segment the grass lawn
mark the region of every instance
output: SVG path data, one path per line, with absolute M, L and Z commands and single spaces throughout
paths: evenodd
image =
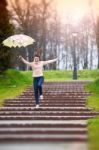
M 99 150 L 99 116 L 97 116 L 97 118 L 91 119 L 90 118 L 88 122 L 89 138 L 89 150 Z M 99 111 L 99 79 L 98 79 L 92 83 L 88 84 L 86 87 L 87 90 L 93 93 L 92 95 L 88 97 L 87 106 L 95 109 L 93 110 L 95 111 Z
M 88 131 L 89 139 L 89 146 L 88 144 L 89 150 L 99 150 L 99 117 L 98 117 L 94 119 L 90 119 L 88 122 L 88 130 L 89 132 Z
M 31 80 L 29 76 L 18 71 L 9 69 L 10 70 L 8 70 L 1 76 L 0 77 L 0 106 L 2 106 L 4 101 L 4 99 L 9 98 L 13 98 L 21 94 L 26 88 L 28 86 L 31 84 Z
M 46 81 L 62 81 L 73 80 L 72 77 L 72 71 L 70 70 L 46 70 L 48 71 L 44 71 L 44 77 Z M 99 70 L 79 70 L 78 73 L 78 80 L 93 80 L 97 78 L 98 78 L 99 74 Z M 22 73 L 27 75 L 31 77 L 31 73 L 32 75 L 31 71 L 21 71 Z
M 18 71 L 14 69 L 9 69 L 1 76 L 0 74 L 0 105 L 2 105 L 4 100 L 4 99 L 8 98 L 12 98 L 17 96 L 20 95 L 21 92 L 25 90 L 27 86 L 32 85 L 32 71 Z M 61 70 L 52 70 L 48 71 L 44 71 L 44 75 L 45 81 L 65 81 L 72 80 L 72 71 L 70 70 L 66 71 L 68 70 L 59 71 Z M 99 73 L 99 70 L 83 70 L 81 71 L 82 70 L 78 71 L 78 80 L 93 80 L 98 77 Z

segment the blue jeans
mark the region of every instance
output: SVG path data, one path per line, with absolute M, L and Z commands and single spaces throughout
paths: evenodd
M 38 77 L 34 77 L 33 83 L 34 87 L 34 91 L 36 103 L 36 105 L 39 104 L 39 96 L 43 94 L 42 90 L 42 86 L 44 81 L 44 77 L 42 76 Z

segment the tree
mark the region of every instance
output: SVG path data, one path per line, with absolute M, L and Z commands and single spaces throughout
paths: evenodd
M 96 37 L 97 51 L 97 58 L 98 62 L 97 63 L 97 67 L 99 70 L 99 15 L 98 17 L 97 15 L 95 20 L 93 9 L 92 10 L 94 0 L 88 0 L 88 3 L 90 8 L 91 14 L 93 21 L 93 25 Z
M 15 30 L 16 28 L 16 23 L 18 26 L 16 32 L 20 33 L 20 32 L 28 35 L 32 37 L 36 40 L 36 44 L 33 50 L 33 46 L 31 51 L 30 52 L 30 47 L 27 55 L 25 51 L 25 55 L 28 56 L 29 56 L 28 61 L 31 56 L 33 56 L 35 49 L 39 48 L 40 47 L 42 48 L 43 60 L 47 59 L 46 58 L 46 44 L 47 20 L 48 19 L 50 15 L 49 13 L 49 9 L 51 2 L 50 0 L 49 1 L 45 0 L 41 0 L 41 2 L 39 3 L 35 3 L 34 1 L 30 1 L 30 0 L 25 1 L 25 5 L 24 9 L 22 4 L 21 6 L 21 0 L 16 0 L 18 1 L 11 1 L 11 7 L 13 11 L 10 11 L 12 16 L 12 21 L 15 22 Z
M 39 9 L 37 4 L 33 2 L 30 2 L 30 0 L 25 1 L 25 7 L 23 7 L 23 3 L 21 6 L 21 0 L 13 1 L 11 0 L 10 3 L 11 6 L 9 12 L 10 10 L 10 13 L 12 20 L 13 23 L 15 28 L 14 29 L 15 33 L 18 34 L 20 33 L 25 34 L 29 36 L 30 36 L 36 40 L 34 41 L 39 41 L 38 36 L 39 29 L 38 28 L 39 22 L 40 18 L 39 20 L 39 14 L 38 16 Z M 38 44 L 38 42 L 36 42 L 36 44 L 31 45 L 26 47 L 26 48 L 22 49 L 24 48 L 22 48 L 16 50 L 21 52 L 19 53 L 28 60 L 26 61 L 32 61 L 33 59 L 34 50 L 35 50 Z M 29 68 L 29 67 L 20 62 L 20 66 L 18 63 L 19 68 L 24 70 L 24 69 L 28 70 Z M 14 60 L 15 64 L 16 62 L 16 57 Z
M 97 18 L 96 31 L 96 39 L 98 51 L 98 63 L 97 67 L 99 70 L 99 15 Z
M 60 41 L 61 34 L 60 27 L 61 29 L 60 25 L 61 27 L 60 19 L 57 13 L 57 10 L 53 10 L 52 13 L 52 15 L 50 21 L 48 23 L 47 39 L 48 43 L 47 41 L 48 48 L 47 51 L 47 55 L 49 55 L 49 59 L 55 58 L 55 57 L 59 56 L 59 51 L 60 51 L 59 47 L 60 49 L 61 39 Z M 54 69 L 55 71 L 58 67 L 57 62 L 49 65 L 49 69 Z
M 47 36 L 46 38 L 47 34 L 47 21 L 50 17 L 50 15 L 49 10 L 52 2 L 50 1 L 52 0 L 46 1 L 48 0 L 41 0 L 40 7 L 41 12 L 39 13 L 41 13 L 40 18 L 41 16 L 41 33 L 42 31 L 41 40 L 41 46 L 43 50 L 43 60 L 47 59 L 46 58 L 46 48 L 47 44 L 46 40 Z
M 11 22 L 12 21 L 14 25 L 15 29 L 15 33 L 23 33 L 28 35 L 34 38 L 36 41 L 35 45 L 27 47 L 29 49 L 27 54 L 25 50 L 21 48 L 21 53 L 27 60 L 32 61 L 33 59 L 34 52 L 36 52 L 38 48 L 41 48 L 41 55 L 44 59 L 42 60 L 51 59 L 57 56 L 59 57 L 59 59 L 58 63 L 51 64 L 46 68 L 49 69 L 72 69 L 74 65 L 74 52 L 73 54 L 74 46 L 74 41 L 73 35 L 72 37 L 73 32 L 77 32 L 77 36 L 75 40 L 76 60 L 77 65 L 78 69 L 86 69 L 90 67 L 91 70 L 95 65 L 97 60 L 97 49 L 95 31 L 96 29 L 96 24 L 94 25 L 93 17 L 90 12 L 88 13 L 82 18 L 81 19 L 77 25 L 73 20 L 73 16 L 69 14 L 66 14 L 65 19 L 64 21 L 62 18 L 58 13 L 56 6 L 52 0 L 42 0 L 38 2 L 29 0 L 22 0 L 24 1 L 18 0 L 16 1 L 12 0 L 12 4 L 10 0 L 10 5 L 13 7 L 9 7 L 13 10 L 10 10 L 12 18 Z M 24 64 L 20 64 L 20 69 L 26 69 Z M 97 30 L 98 30 L 98 20 L 97 22 Z M 97 36 L 97 43 L 98 41 L 98 34 Z M 25 2 L 25 5 L 22 3 L 21 2 Z M 98 31 L 96 31 L 96 33 L 99 33 Z M 90 2 L 91 5 L 92 0 Z M 96 58 L 95 60 L 93 59 Z
M 12 35 L 13 31 L 13 27 L 9 22 L 9 14 L 7 8 L 6 9 L 7 4 L 6 0 L 0 0 L 0 73 L 1 73 L 12 65 L 10 64 L 11 56 L 11 52 L 10 48 L 6 47 L 2 45 L 3 40 L 4 40 L 11 35 Z

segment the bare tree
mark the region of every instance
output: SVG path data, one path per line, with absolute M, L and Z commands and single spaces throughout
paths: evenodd
M 88 2 L 90 9 L 90 13 L 92 17 L 94 30 L 96 36 L 97 50 L 98 61 L 97 62 L 97 68 L 99 68 L 99 15 L 98 17 L 97 15 L 95 20 L 93 9 L 92 10 L 94 0 L 88 0 Z
M 46 58 L 46 47 L 47 43 L 46 38 L 47 34 L 46 36 L 47 32 L 47 19 L 49 19 L 50 15 L 49 11 L 51 3 L 51 0 L 47 1 L 48 0 L 41 0 L 41 3 L 39 4 L 40 6 L 40 10 L 41 24 L 41 42 L 40 46 L 43 50 L 43 60 L 47 59 Z
M 61 25 L 60 18 L 59 18 L 56 10 L 53 10 L 51 20 L 49 22 L 48 29 L 48 33 L 47 31 L 48 37 L 47 39 L 48 43 L 47 41 L 48 46 L 47 53 L 49 54 L 49 58 L 51 59 L 55 57 L 59 56 L 60 51 L 61 37 L 61 30 L 60 32 L 61 28 Z M 54 63 L 50 65 L 51 70 L 52 69 L 55 69 L 59 66 L 55 64 L 57 63 Z
M 21 0 L 16 0 L 18 1 L 11 1 L 11 4 L 13 11 L 9 11 L 11 12 L 12 22 L 14 23 L 15 27 L 15 33 L 22 33 L 27 34 L 35 39 L 36 41 L 35 45 L 31 46 L 28 46 L 24 53 L 24 51 L 23 47 L 20 51 L 27 60 L 32 61 L 34 52 L 35 52 L 35 49 L 41 48 L 41 52 L 40 52 L 43 58 L 43 60 L 53 58 L 57 56 L 59 57 L 59 59 L 58 63 L 49 65 L 48 69 L 59 69 L 61 65 L 62 69 L 72 69 L 74 65 L 74 41 L 73 35 L 72 37 L 73 32 L 77 32 L 77 35 L 75 39 L 76 61 L 78 69 L 82 68 L 86 69 L 88 68 L 92 69 L 94 65 L 94 61 L 93 58 L 96 57 L 95 54 L 99 54 L 95 48 L 96 44 L 96 40 L 97 38 L 97 45 L 99 42 L 99 37 L 97 33 L 98 33 L 99 19 L 97 19 L 97 25 L 90 12 L 84 16 L 76 27 L 73 26 L 73 19 L 71 15 L 67 14 L 66 13 L 66 18 L 65 23 L 63 22 L 62 21 L 54 5 L 52 0 L 42 0 L 38 3 L 33 2 L 35 1 L 28 0 L 24 0 L 25 4 L 24 8 L 22 3 L 21 5 Z M 24 69 L 24 65 L 20 65 L 23 67 L 20 67 Z M 99 62 L 99 57 L 98 60 Z M 96 33 L 96 37 L 95 36 Z

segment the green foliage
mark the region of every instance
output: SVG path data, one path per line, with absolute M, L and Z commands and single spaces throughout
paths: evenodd
M 6 7 L 7 5 L 6 0 L 0 0 L 0 13 L 1 11 L 0 16 L 0 73 L 5 70 L 9 67 L 10 67 L 11 52 L 10 49 L 11 48 L 5 47 L 2 45 L 3 40 L 4 40 L 11 35 L 12 35 L 13 31 L 13 27 L 9 22 L 9 16 L 8 11 Z
M 95 80 L 94 82 L 90 83 L 86 86 L 86 90 L 87 89 L 91 92 L 96 93 L 94 94 L 99 94 L 99 79 Z
M 99 148 L 99 117 L 98 117 L 94 119 L 90 119 L 88 122 L 88 130 L 89 132 L 88 131 L 89 135 L 88 133 L 89 137 L 89 150 L 98 150 Z M 87 106 L 94 109 L 94 111 L 99 111 L 99 79 L 95 80 L 94 82 L 90 83 L 86 86 L 86 90 L 92 92 L 92 95 L 88 97 Z
M 72 80 L 73 73 L 72 70 L 60 70 L 62 71 L 58 70 L 47 70 L 49 71 L 44 71 L 44 76 L 46 80 L 51 80 L 49 81 L 54 80 L 58 81 L 57 80 L 59 81 Z M 95 80 L 93 79 L 98 78 L 99 74 L 99 70 L 79 70 L 78 73 L 78 80 Z
M 89 95 L 87 102 L 87 106 L 94 109 L 95 111 L 99 111 L 99 94 L 94 94 L 90 96 Z
M 83 70 L 79 70 L 78 73 L 78 78 L 86 78 L 89 79 L 87 78 L 92 79 L 90 78 L 97 79 L 99 76 L 99 69 L 91 70 L 85 69 Z
M 59 80 L 57 81 L 61 80 L 59 81 L 64 80 L 64 81 L 70 79 L 71 81 L 72 77 L 72 72 L 70 71 L 62 70 L 64 71 L 54 70 L 50 70 L 48 71 L 44 71 L 44 76 L 45 80 L 57 80 L 55 81 Z
M 46 70 L 48 71 L 44 71 L 44 77 L 46 81 L 61 81 L 72 80 L 73 72 L 72 70 Z M 95 80 L 93 79 L 98 78 L 99 74 L 99 70 L 79 70 L 78 73 L 78 80 Z M 29 77 L 33 76 L 32 75 L 32 71 L 21 71 L 25 76 L 25 74 Z
M 12 86 L 0 87 L 0 105 L 1 107 L 4 103 L 4 99 L 9 98 L 14 98 L 18 96 L 26 89 L 27 85 L 20 85 L 16 86 Z
M 4 87 L 9 86 L 7 87 L 12 86 L 17 86 L 27 84 L 31 84 L 31 81 L 27 74 L 24 75 L 24 74 L 14 69 L 10 69 L 6 70 L 3 74 L 4 75 L 0 77 L 0 86 L 2 87 Z
M 99 150 L 99 117 L 98 117 L 94 119 L 90 119 L 88 122 L 88 129 L 89 133 L 88 131 L 89 135 L 88 133 L 89 137 L 89 143 L 88 147 L 89 145 L 89 150 Z
M 99 110 L 99 79 L 95 80 L 95 81 L 88 84 L 85 88 L 86 90 L 92 93 L 91 96 L 88 97 L 87 103 L 88 107 L 94 108 L 95 110 Z
M 0 75 L 0 105 L 2 105 L 4 101 L 4 99 L 9 98 L 13 98 L 21 94 L 26 88 L 28 86 L 31 84 L 32 84 L 31 81 L 32 80 L 31 75 L 29 76 L 27 71 L 27 73 L 23 73 L 13 69 L 9 69 L 5 71 L 4 72 L 2 75 L 1 77 Z

